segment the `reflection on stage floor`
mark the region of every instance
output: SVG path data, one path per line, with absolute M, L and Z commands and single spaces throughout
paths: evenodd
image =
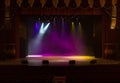
M 39 55 L 29 55 L 27 56 L 25 57 L 27 58 L 16 59 L 12 60 L 8 60 L 0 61 L 0 65 L 21 65 L 36 66 L 41 66 L 45 65 L 54 66 L 67 66 L 72 65 L 76 66 L 87 65 L 94 65 L 92 64 L 96 65 L 100 65 L 113 64 L 120 64 L 120 63 L 119 61 L 109 60 L 104 59 L 100 58 L 97 58 L 93 56 L 81 55 L 66 56 L 58 55 L 60 56 L 56 55 L 57 56 L 53 55 L 55 56 L 49 55 L 50 56 L 46 55 L 47 56 Z

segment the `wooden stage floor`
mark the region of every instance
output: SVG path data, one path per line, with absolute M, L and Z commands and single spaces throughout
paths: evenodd
M 97 58 L 93 56 L 47 56 L 29 55 L 30 56 L 26 56 L 26 58 L 16 59 L 8 60 L 0 61 L 0 65 L 21 65 L 36 66 L 41 66 L 48 64 L 46 65 L 53 66 L 67 66 L 71 65 L 71 64 L 76 66 L 87 65 L 94 65 L 92 64 L 97 65 L 101 65 L 116 64 L 120 64 L 120 61 L 109 60 L 100 58 Z M 44 63 L 45 61 L 45 64 Z
M 90 58 L 89 56 L 85 57 L 65 57 L 63 58 L 65 59 L 61 60 L 62 57 L 60 56 L 54 57 L 48 56 L 50 57 L 29 57 L 21 59 L 12 60 L 0 61 L 0 83 L 38 83 L 120 83 L 120 62 L 118 61 L 116 61 L 101 59 L 93 57 Z M 43 60 L 48 60 L 49 62 L 49 63 L 47 62 L 43 63 Z M 70 60 L 75 60 L 75 62 L 69 63 Z M 60 80 L 61 78 L 61 82 L 57 82 Z M 95 60 L 97 61 L 94 62 L 94 60 Z M 93 59 L 93 62 L 90 61 L 92 61 Z M 33 61 L 31 62 L 30 62 L 29 61 Z M 28 58 L 29 60 L 28 62 Z M 39 61 L 40 60 L 42 61 Z

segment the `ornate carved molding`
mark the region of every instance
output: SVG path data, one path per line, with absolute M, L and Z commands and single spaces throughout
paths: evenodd
M 58 0 L 57 8 L 66 8 L 66 4 L 65 4 L 64 0 Z
M 100 0 L 94 0 L 93 7 L 94 8 L 100 8 L 101 7 L 100 2 Z
M 40 0 L 34 0 L 33 6 L 31 7 L 36 8 L 42 8 L 42 4 L 41 4 Z
M 117 19 L 116 28 L 119 29 L 120 29 L 120 0 L 117 0 L 117 5 L 116 3 L 117 11 Z
M 89 0 L 82 0 L 80 6 L 80 8 L 86 8 L 90 7 L 88 1 Z
M 24 8 L 29 8 L 30 7 L 30 3 L 29 5 L 28 0 L 23 0 L 22 4 L 21 2 L 21 7 Z
M 15 9 L 19 8 L 19 5 L 17 4 L 17 0 L 10 0 L 11 5 L 10 3 L 10 9 Z
M 46 0 L 46 2 L 44 6 L 44 8 L 54 8 L 54 6 L 52 0 Z
M 5 4 L 4 0 L 0 0 L 0 10 L 5 8 Z
M 70 0 L 68 7 L 71 8 L 76 8 L 77 6 L 75 0 Z

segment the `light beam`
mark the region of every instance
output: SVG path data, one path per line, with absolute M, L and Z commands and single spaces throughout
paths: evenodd
M 40 30 L 39 34 L 40 32 L 40 34 L 44 34 L 48 28 L 50 24 L 49 22 L 44 28 L 44 23 L 42 23 Z

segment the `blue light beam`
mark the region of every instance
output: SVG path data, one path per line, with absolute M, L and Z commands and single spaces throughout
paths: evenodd
M 44 34 L 47 30 L 50 24 L 49 22 L 44 28 L 44 23 L 42 23 L 39 33 L 42 34 Z

